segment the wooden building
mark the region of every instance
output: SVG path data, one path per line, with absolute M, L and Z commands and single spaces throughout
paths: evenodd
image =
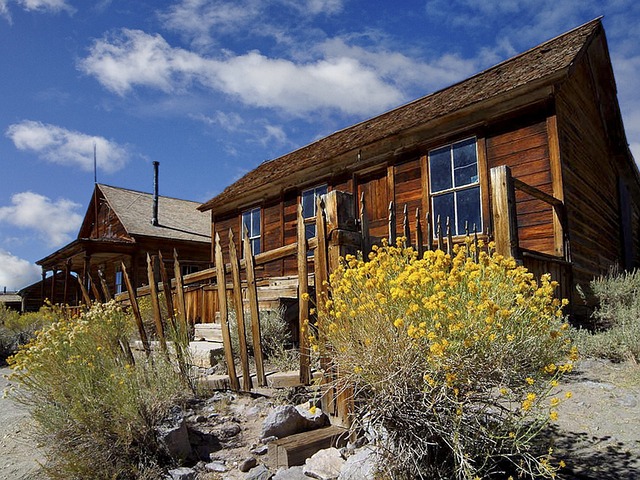
M 123 261 L 134 287 L 138 287 L 148 283 L 147 266 L 147 255 L 156 256 L 160 250 L 169 272 L 173 274 L 173 256 L 174 248 L 178 253 L 184 274 L 200 270 L 209 266 L 210 236 L 210 226 L 207 216 L 196 209 L 200 203 L 115 187 L 97 183 L 77 238 L 70 243 L 35 263 L 42 267 L 43 285 L 40 301 L 46 297 L 53 303 L 77 305 L 82 299 L 77 278 L 81 279 L 92 297 L 103 295 L 100 275 L 104 280 L 112 296 L 126 290 L 121 265 Z M 92 283 L 96 285 L 96 289 L 91 288 Z
M 453 238 L 461 241 L 465 224 L 475 225 L 483 237 L 490 234 L 505 252 L 516 257 L 537 273 L 548 270 L 561 280 L 575 307 L 581 303 L 574 287 L 618 264 L 626 269 L 640 264 L 640 175 L 628 147 L 617 100 L 616 87 L 603 26 L 598 18 L 461 82 L 366 121 L 347 128 L 259 166 L 198 208 L 211 214 L 211 232 L 219 232 L 224 246 L 228 242 L 226 232 L 230 228 L 238 239 L 243 219 L 256 252 L 270 250 L 296 242 L 296 207 L 302 202 L 305 217 L 310 219 L 308 236 L 313 236 L 314 197 L 334 189 L 354 195 L 354 220 L 363 197 L 372 234 L 385 237 L 391 200 L 395 203 L 399 233 L 405 203 L 412 214 L 419 207 L 423 215 L 429 211 L 432 219 L 450 217 Z M 296 270 L 294 257 L 266 264 L 260 274 L 264 277 L 286 276 Z M 428 232 L 423 220 L 424 238 Z

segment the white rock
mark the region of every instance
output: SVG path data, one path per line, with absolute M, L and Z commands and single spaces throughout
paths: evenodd
M 346 463 L 342 457 L 338 449 L 332 447 L 332 448 L 321 450 L 316 453 L 311 457 L 307 459 L 303 467 L 303 471 L 306 476 L 320 480 L 337 480 L 340 474 L 342 466 Z

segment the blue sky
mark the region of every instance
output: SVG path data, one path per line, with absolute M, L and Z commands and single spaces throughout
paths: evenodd
M 637 92 L 640 73 L 640 3 L 635 0 L 413 0 L 382 1 L 370 0 L 157 0 L 0 0 L 0 287 L 19 288 L 39 279 L 40 270 L 34 263 L 75 238 L 93 189 L 93 147 L 96 143 L 99 182 L 148 192 L 152 190 L 152 161 L 160 161 L 160 194 L 204 202 L 264 160 L 272 159 L 347 126 L 447 86 L 603 14 L 628 139 L 636 159 L 640 159 L 640 96 Z

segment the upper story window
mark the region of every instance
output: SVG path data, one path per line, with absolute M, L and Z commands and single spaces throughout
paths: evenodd
M 261 211 L 259 207 L 243 212 L 242 215 L 242 223 L 247 230 L 252 249 L 252 253 L 255 255 L 261 253 Z
M 478 231 L 482 231 L 481 203 L 476 141 L 475 137 L 438 148 L 429 152 L 429 167 L 430 195 L 434 226 L 433 230 L 435 236 L 437 219 L 440 215 L 442 229 L 445 229 L 446 219 L 450 219 L 451 231 L 452 235 L 465 235 L 465 222 L 471 231 L 476 224 Z
M 301 195 L 302 201 L 302 209 L 303 217 L 305 220 L 305 232 L 307 240 L 316 236 L 316 226 L 315 222 L 317 210 L 317 198 L 327 193 L 328 189 L 326 184 L 324 185 L 320 185 L 303 191 Z
M 120 266 L 116 266 L 115 277 L 115 294 L 119 294 L 123 292 L 123 273 Z

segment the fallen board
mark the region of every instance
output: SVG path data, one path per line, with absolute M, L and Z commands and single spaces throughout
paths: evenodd
M 273 441 L 268 444 L 268 456 L 267 463 L 274 471 L 281 467 L 287 467 L 303 465 L 307 459 L 320 450 L 332 447 L 340 448 L 346 445 L 349 433 L 347 429 L 337 426 L 329 426 L 322 428 L 296 434 Z

